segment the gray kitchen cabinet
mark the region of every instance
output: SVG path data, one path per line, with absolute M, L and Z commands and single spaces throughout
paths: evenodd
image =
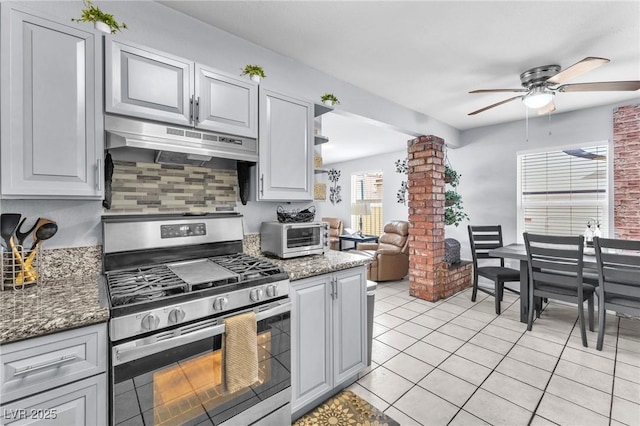
M 10 424 L 15 421 L 20 424 L 103 425 L 107 423 L 107 376 L 106 372 L 108 352 L 106 324 L 98 324 L 7 344 L 0 345 L 0 392 L 2 396 L 2 404 L 0 408 L 3 414 L 0 424 Z
M 3 414 L 2 425 L 9 425 L 14 423 L 22 425 L 81 425 L 92 426 L 107 425 L 107 389 L 106 374 L 92 377 L 11 403 L 2 406 Z
M 3 3 L 1 11 L 1 85 L 0 116 L 3 124 L 1 130 L 1 190 L 3 198 L 68 198 L 99 199 L 103 197 L 102 178 L 102 159 L 104 142 L 102 112 L 102 54 L 101 37 L 95 33 L 32 14 L 29 10 L 13 3 Z
M 260 88 L 259 105 L 259 161 L 257 169 L 258 190 L 257 195 L 258 200 L 291 201 L 300 201 L 313 200 L 313 146 L 314 142 L 313 129 L 314 107 L 313 103 L 301 100 L 265 89 Z
M 186 59 L 150 48 L 113 40 L 109 37 L 105 44 L 105 112 L 131 116 L 253 138 L 257 138 L 257 84 L 210 68 Z
M 349 380 L 356 378 L 358 373 L 366 367 L 366 272 L 364 267 L 359 267 L 291 282 L 292 313 L 292 413 L 300 412 L 319 402 L 335 389 Z

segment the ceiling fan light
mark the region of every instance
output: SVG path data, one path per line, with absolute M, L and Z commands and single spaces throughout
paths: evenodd
M 538 109 L 543 107 L 547 105 L 553 101 L 554 93 L 552 92 L 546 91 L 543 89 L 539 89 L 533 91 L 525 96 L 522 101 L 528 108 L 534 109 Z

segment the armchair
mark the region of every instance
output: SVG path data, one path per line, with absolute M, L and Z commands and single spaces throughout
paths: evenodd
M 408 240 L 409 228 L 409 223 L 404 221 L 393 221 L 386 224 L 382 234 L 379 239 L 379 243 L 361 243 L 357 244 L 357 250 L 364 254 L 370 256 L 372 260 L 368 267 L 367 276 L 368 280 L 375 281 L 386 281 L 399 280 L 407 275 L 409 268 Z
M 343 232 L 343 221 L 339 219 L 335 218 L 323 217 L 320 221 L 329 223 L 329 248 L 333 250 L 340 250 L 340 242 L 339 237 Z

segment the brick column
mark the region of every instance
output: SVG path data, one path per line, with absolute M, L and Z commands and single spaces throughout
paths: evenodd
M 614 185 L 614 216 L 615 238 L 640 240 L 640 105 L 630 105 L 614 109 L 613 117 L 614 169 L 613 173 Z
M 445 279 L 443 275 L 444 237 L 444 140 L 434 136 L 421 136 L 408 142 L 408 182 L 409 232 L 409 295 L 430 301 L 434 301 L 444 297 L 442 284 Z

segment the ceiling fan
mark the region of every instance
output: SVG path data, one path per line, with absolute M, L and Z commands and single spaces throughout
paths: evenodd
M 468 93 L 518 92 L 524 94 L 506 99 L 472 112 L 467 115 L 474 115 L 520 98 L 526 106 L 533 109 L 537 109 L 539 114 L 549 113 L 555 110 L 554 97 L 557 92 L 621 91 L 634 91 L 640 89 L 640 81 L 623 81 L 562 84 L 567 81 L 609 62 L 609 58 L 587 57 L 564 70 L 558 65 L 546 65 L 533 68 L 521 73 L 520 78 L 523 88 L 515 89 L 488 89 L 474 90 Z

